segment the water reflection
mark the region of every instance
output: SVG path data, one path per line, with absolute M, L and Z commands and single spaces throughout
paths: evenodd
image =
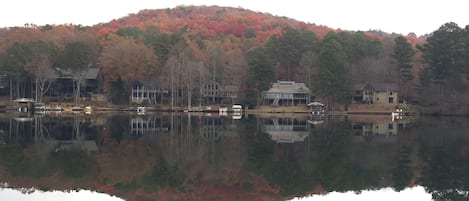
M 10 188 L 32 188 L 48 191 L 54 190 L 87 189 L 118 196 L 126 200 L 286 200 L 294 197 L 335 192 L 360 192 L 390 188 L 399 192 L 409 187 L 421 186 L 437 200 L 467 199 L 469 176 L 469 140 L 467 118 L 430 118 L 393 120 L 387 116 L 325 116 L 315 120 L 310 116 L 271 116 L 267 117 L 251 116 L 240 119 L 199 115 L 161 113 L 154 115 L 119 114 L 90 116 L 79 115 L 36 117 L 28 119 L 0 118 L 0 182 L 8 182 Z
M 355 138 L 356 141 L 375 141 L 379 143 L 393 143 L 397 142 L 397 137 L 399 130 L 403 129 L 410 123 L 408 118 L 406 119 L 394 119 L 387 116 L 381 116 L 353 115 L 348 117 L 348 119 L 354 131 L 356 137 Z

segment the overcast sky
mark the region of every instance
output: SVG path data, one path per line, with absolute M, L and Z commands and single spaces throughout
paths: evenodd
M 37 25 L 73 23 L 73 24 L 92 25 L 123 17 L 131 13 L 136 13 L 140 10 L 145 9 L 170 8 L 180 5 L 214 5 L 240 7 L 256 11 L 265 12 L 280 16 L 284 16 L 311 23 L 347 30 L 363 30 L 378 29 L 390 33 L 394 32 L 405 34 L 413 32 L 419 35 L 432 32 L 447 22 L 456 22 L 459 26 L 463 27 L 469 24 L 469 1 L 465 0 L 277 0 L 142 0 L 7 0 L 0 3 L 0 27 L 22 26 L 27 23 L 32 23 Z

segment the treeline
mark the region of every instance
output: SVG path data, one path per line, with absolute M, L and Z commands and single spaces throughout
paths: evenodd
M 431 37 L 428 38 L 425 44 L 417 47 L 423 54 L 423 61 L 426 66 L 419 71 L 419 78 L 417 86 L 417 95 L 422 105 L 428 108 L 433 108 L 432 112 L 447 113 L 463 112 L 467 114 L 469 111 L 468 105 L 469 101 L 469 47 L 469 26 L 462 28 L 454 23 L 446 23 L 437 30 L 432 33 Z
M 271 82 L 278 80 L 291 80 L 304 83 L 313 90 L 315 98 L 327 102 L 332 106 L 348 104 L 352 99 L 354 83 L 399 83 L 402 101 L 415 102 L 441 112 L 467 111 L 467 55 L 467 30 L 453 23 L 446 24 L 428 36 L 427 41 L 416 45 L 414 36 L 405 37 L 395 34 L 380 35 L 375 32 L 359 32 L 331 31 L 325 35 L 314 32 L 316 25 L 294 24 L 279 17 L 269 22 L 271 26 L 257 25 L 245 18 L 236 22 L 236 33 L 227 30 L 228 24 L 216 34 L 201 31 L 197 32 L 195 25 L 201 25 L 199 18 L 232 20 L 235 11 L 262 22 L 250 12 L 221 9 L 217 12 L 206 14 L 185 9 L 177 8 L 170 10 L 145 11 L 107 24 L 85 27 L 79 25 L 39 26 L 31 25 L 0 30 L 0 73 L 12 84 L 16 83 L 16 90 L 12 91 L 18 97 L 28 96 L 28 88 L 35 88 L 38 96 L 43 96 L 57 71 L 71 74 L 75 82 L 75 97 L 79 97 L 83 79 L 83 71 L 90 67 L 100 67 L 103 73 L 103 90 L 114 103 L 127 103 L 132 80 L 152 81 L 171 93 L 172 101 L 166 101 L 175 105 L 200 104 L 206 103 L 200 92 L 200 88 L 206 81 L 215 81 L 224 86 L 240 86 L 238 102 L 253 106 L 258 105 L 261 92 L 269 88 Z M 163 25 L 159 18 L 173 21 L 180 26 L 175 31 L 168 21 Z M 181 19 L 198 24 L 181 24 Z M 258 17 L 265 15 L 257 13 Z

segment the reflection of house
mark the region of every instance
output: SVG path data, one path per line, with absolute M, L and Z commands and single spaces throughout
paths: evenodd
M 58 140 L 50 140 L 48 143 L 54 147 L 54 152 L 64 151 L 77 150 L 81 150 L 89 152 L 96 152 L 98 151 L 98 147 L 95 141 L 93 140 L 84 140 L 82 141 L 78 139 L 76 140 L 71 140 L 67 141 L 63 140 L 62 141 Z
M 19 139 L 30 136 L 35 136 L 30 140 L 39 146 L 46 148 L 43 150 L 52 150 L 56 152 L 60 151 L 79 150 L 90 152 L 94 152 L 98 151 L 98 145 L 96 142 L 97 138 L 96 137 L 101 130 L 101 128 L 95 125 L 90 123 L 89 119 L 83 119 L 63 117 L 58 117 L 56 118 L 52 117 L 44 118 L 39 116 L 35 116 L 30 118 L 14 118 L 15 122 L 10 119 L 6 123 L 4 120 L 0 122 L 0 135 L 8 135 L 8 143 L 17 143 L 21 141 Z
M 150 117 L 143 119 L 145 118 L 131 118 L 130 121 L 130 127 L 132 136 L 154 135 L 169 131 L 169 127 L 168 122 L 162 121 L 164 120 L 160 117 Z
M 163 98 L 169 94 L 168 90 L 162 89 L 159 85 L 157 81 L 134 81 L 133 83 L 132 81 L 131 98 L 131 103 L 135 103 L 139 104 L 146 103 L 151 104 L 155 104 L 162 103 Z
M 398 123 L 394 121 L 395 122 L 391 121 L 387 122 L 373 122 L 357 123 L 353 123 L 353 127 L 356 135 L 366 136 L 373 135 L 396 135 L 398 131 Z
M 304 83 L 296 83 L 293 81 L 278 81 L 277 83 L 273 83 L 271 88 L 267 91 L 263 92 L 262 95 L 264 105 L 283 106 L 305 105 L 309 103 L 310 101 L 311 90 L 307 88 Z
M 201 92 L 202 96 L 213 103 L 222 103 L 226 100 L 231 100 L 233 103 L 233 99 L 237 99 L 239 91 L 239 87 L 235 86 L 223 86 L 217 82 L 213 81 L 207 81 L 202 85 Z
M 234 136 L 238 136 L 238 129 L 236 125 L 237 124 L 229 123 L 226 119 L 218 118 L 206 118 L 200 128 L 200 135 L 205 141 L 214 142 L 212 141 L 217 141 L 223 137 L 229 136 L 233 137 Z
M 397 84 L 384 84 L 382 83 L 378 84 L 374 84 L 367 83 L 363 84 L 358 84 L 354 85 L 354 92 L 355 90 L 353 101 L 356 103 L 385 103 L 394 104 L 398 103 L 398 88 Z
M 355 140 L 361 141 L 366 140 L 366 141 L 381 142 L 393 142 L 397 140 L 397 135 L 400 129 L 404 128 L 408 121 L 402 120 L 397 121 L 393 121 L 389 116 L 375 116 L 358 115 L 354 116 L 350 116 L 349 118 L 356 137 Z
M 351 123 L 355 133 L 354 141 L 357 142 L 364 142 L 362 141 L 377 143 L 393 143 L 397 141 L 398 126 L 397 122 L 393 122 L 367 122 Z
M 263 125 L 263 131 L 268 133 L 272 139 L 278 143 L 292 143 L 297 142 L 304 141 L 309 134 L 309 123 L 305 120 L 285 118 L 274 118 L 272 119 L 266 119 Z

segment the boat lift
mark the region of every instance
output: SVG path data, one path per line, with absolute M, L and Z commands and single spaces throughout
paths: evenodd
M 311 114 L 314 115 L 323 115 L 325 112 L 324 108 L 324 104 L 319 102 L 312 102 L 307 105 L 307 106 L 311 108 Z

